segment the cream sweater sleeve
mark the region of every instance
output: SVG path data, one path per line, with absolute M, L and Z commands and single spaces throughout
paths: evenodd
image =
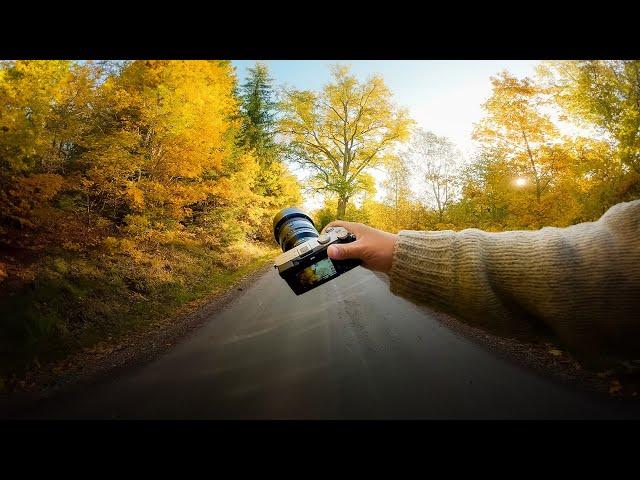
M 490 233 L 475 229 L 430 232 L 402 231 L 398 235 L 390 277 L 390 288 L 393 293 L 446 310 L 472 323 L 504 332 L 529 334 L 541 327 L 551 330 L 570 347 L 587 353 L 605 350 L 612 353 L 640 347 L 640 200 L 612 206 L 598 221 L 561 228 L 547 227 L 537 231 L 518 231 Z

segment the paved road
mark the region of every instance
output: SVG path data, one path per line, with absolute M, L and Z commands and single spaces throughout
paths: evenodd
M 441 419 L 568 418 L 614 418 L 626 415 L 618 403 L 572 390 L 498 358 L 491 352 L 448 330 L 428 311 L 390 294 L 384 280 L 366 270 L 359 268 L 300 297 L 295 296 L 272 269 L 236 298 L 222 311 L 172 349 L 149 363 L 126 370 L 82 391 L 46 401 L 32 416 L 63 418 L 172 418 L 189 419 L 210 418 L 325 419 L 418 418 Z

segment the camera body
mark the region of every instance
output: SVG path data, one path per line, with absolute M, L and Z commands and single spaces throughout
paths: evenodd
M 296 295 L 300 295 L 335 278 L 361 264 L 360 260 L 355 259 L 341 260 L 333 260 L 328 257 L 327 249 L 330 245 L 348 243 L 355 241 L 355 236 L 342 227 L 328 227 L 323 235 L 318 234 L 310 218 L 299 210 L 293 208 L 284 210 L 274 217 L 274 235 L 284 252 L 275 259 L 274 266 Z

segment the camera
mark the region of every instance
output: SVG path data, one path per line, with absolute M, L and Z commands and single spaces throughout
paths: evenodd
M 276 258 L 274 267 L 278 269 L 280 275 L 287 283 L 296 295 L 300 295 L 314 288 L 335 278 L 361 264 L 360 260 L 355 259 L 339 260 L 333 260 L 328 257 L 327 251 L 329 246 L 333 244 L 348 243 L 355 241 L 355 236 L 342 227 L 330 227 L 320 236 L 311 218 L 298 208 L 293 207 L 281 210 L 274 218 L 273 223 L 275 239 L 284 252 Z

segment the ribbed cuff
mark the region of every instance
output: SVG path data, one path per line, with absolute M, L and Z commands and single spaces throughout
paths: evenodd
M 454 293 L 453 245 L 456 234 L 452 231 L 438 231 L 428 232 L 403 230 L 399 232 L 394 250 L 392 266 L 389 273 L 390 283 L 390 290 L 395 294 L 414 300 L 446 307 L 451 305 Z

